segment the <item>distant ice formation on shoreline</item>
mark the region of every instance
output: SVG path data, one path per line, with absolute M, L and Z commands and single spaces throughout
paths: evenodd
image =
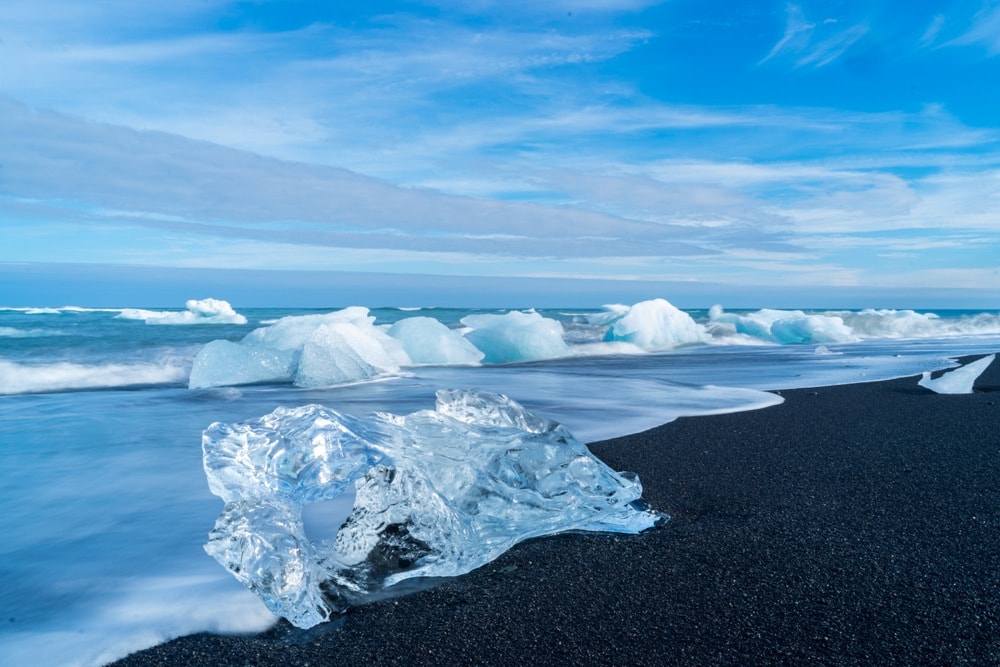
M 856 343 L 862 340 L 1000 333 L 1000 316 L 983 315 L 958 322 L 912 311 L 878 310 L 813 312 L 766 309 L 748 312 L 727 312 L 715 305 L 701 323 L 665 299 L 653 299 L 628 306 L 617 304 L 583 316 L 591 336 L 570 345 L 563 322 L 534 311 L 470 314 L 460 318 L 460 327 L 450 328 L 425 314 L 401 319 L 390 325 L 381 325 L 367 308 L 356 306 L 325 314 L 286 316 L 248 333 L 241 341 L 217 340 L 205 346 L 194 360 L 188 387 L 196 389 L 268 382 L 288 382 L 301 387 L 328 386 L 367 380 L 421 365 L 468 366 L 555 360 L 575 356 L 630 355 L 666 352 L 706 345 L 819 345 L 828 352 L 827 345 Z
M 218 324 L 229 324 L 242 325 L 247 323 L 247 318 L 235 311 L 227 301 L 210 298 L 198 300 L 192 299 L 185 303 L 186 311 L 156 311 L 127 308 L 121 310 L 118 317 L 124 319 L 142 320 L 148 324 L 161 325 Z

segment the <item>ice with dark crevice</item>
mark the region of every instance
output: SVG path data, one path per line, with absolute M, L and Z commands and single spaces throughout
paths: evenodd
M 317 405 L 278 409 L 263 417 L 236 424 L 213 423 L 203 434 L 204 465 L 211 491 L 227 503 L 204 548 L 279 615 L 301 628 L 311 627 L 389 587 L 411 578 L 456 576 L 486 564 L 521 540 L 568 531 L 642 532 L 667 518 L 641 503 L 641 485 L 635 475 L 615 472 L 599 460 L 562 425 L 533 414 L 506 396 L 479 391 L 438 391 L 436 408 L 401 416 L 380 412 L 361 419 Z M 303 508 L 336 500 L 354 492 L 354 507 L 332 540 L 311 540 L 303 524 Z

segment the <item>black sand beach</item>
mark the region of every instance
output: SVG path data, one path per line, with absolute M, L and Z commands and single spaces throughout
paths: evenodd
M 980 378 L 972 395 L 938 395 L 917 386 L 917 379 L 781 392 L 786 403 L 759 411 L 680 420 L 640 434 L 590 445 L 592 451 L 616 469 L 638 472 L 649 503 L 673 516 L 667 526 L 638 536 L 574 534 L 536 540 L 520 545 L 484 568 L 425 591 L 356 608 L 333 623 L 303 632 L 284 623 L 258 636 L 192 635 L 134 654 L 115 665 L 328 665 L 389 664 L 482 665 L 486 664 L 673 665 L 1000 665 L 1000 360 Z

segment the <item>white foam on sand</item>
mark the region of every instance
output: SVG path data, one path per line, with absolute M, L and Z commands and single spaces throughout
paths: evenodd
M 215 573 L 151 577 L 135 582 L 125 591 L 84 615 L 75 615 L 58 627 L 40 627 L 31 631 L 6 633 L 0 646 L 0 664 L 71 667 L 97 667 L 180 636 L 204 631 L 233 634 L 261 632 L 272 625 L 276 619 L 258 599 L 222 571 Z

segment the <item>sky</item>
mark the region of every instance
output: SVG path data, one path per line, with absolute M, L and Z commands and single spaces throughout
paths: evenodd
M 661 296 L 684 306 L 1000 307 L 1000 2 L 649 0 L 441 0 L 385 2 L 174 0 L 5 0 L 0 7 L 0 301 L 5 305 L 141 305 L 211 296 L 249 305 L 371 305 L 589 305 Z

